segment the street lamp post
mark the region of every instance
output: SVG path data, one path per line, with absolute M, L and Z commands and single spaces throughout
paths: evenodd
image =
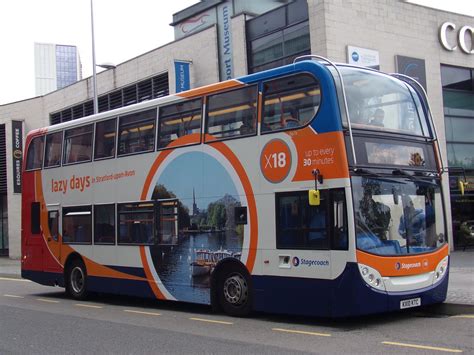
M 93 72 L 93 113 L 96 114 L 98 113 L 98 104 L 97 83 L 96 68 L 95 47 L 94 29 L 93 10 L 93 0 L 91 0 L 91 22 L 92 44 L 92 50 Z

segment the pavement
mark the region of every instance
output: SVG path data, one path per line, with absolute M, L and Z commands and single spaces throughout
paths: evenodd
M 464 251 L 460 250 L 454 251 L 450 253 L 450 276 L 447 298 L 440 311 L 447 314 L 462 313 L 467 313 L 474 314 L 474 249 L 469 249 Z M 0 277 L 21 278 L 21 273 L 20 260 L 16 259 L 11 259 L 7 257 L 0 257 Z

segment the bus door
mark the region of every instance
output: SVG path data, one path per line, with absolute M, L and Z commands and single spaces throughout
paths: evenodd
M 48 215 L 48 230 L 43 232 L 45 240 L 46 240 L 45 247 L 43 251 L 43 267 L 44 271 L 57 272 L 61 270 L 60 264 L 61 256 L 61 249 L 60 245 L 61 241 L 59 237 L 60 225 L 60 206 L 57 204 L 53 205 L 47 205 Z
M 332 272 L 332 250 L 347 250 L 348 246 L 347 231 L 347 220 L 345 208 L 345 195 L 343 187 L 334 189 L 320 190 L 320 204 L 316 206 L 310 206 L 307 191 L 282 192 L 276 194 L 276 242 L 279 274 L 327 279 L 331 278 Z

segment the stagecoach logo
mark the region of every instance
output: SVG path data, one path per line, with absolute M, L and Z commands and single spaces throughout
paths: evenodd
M 292 262 L 295 267 L 299 266 L 300 262 L 299 258 L 295 256 L 294 258 L 293 256 Z
M 398 270 L 404 269 L 409 270 L 413 268 L 419 268 L 423 265 L 422 264 L 421 262 L 411 263 L 402 263 L 398 262 L 396 263 L 395 264 L 395 269 Z M 427 266 L 428 262 L 426 259 L 424 262 L 423 260 L 423 264 Z
M 302 266 L 314 267 L 323 266 L 329 266 L 329 260 L 317 260 L 307 259 L 301 258 L 300 260 L 297 256 L 293 257 L 292 262 L 295 267 Z

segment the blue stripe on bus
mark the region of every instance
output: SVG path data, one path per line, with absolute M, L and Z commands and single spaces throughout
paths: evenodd
M 311 73 L 317 77 L 321 86 L 321 105 L 317 115 L 319 118 L 315 119 L 310 125 L 319 133 L 323 133 L 337 131 L 341 131 L 342 127 L 341 118 L 333 76 L 325 66 L 314 61 L 303 61 L 295 64 L 292 64 L 262 72 L 251 74 L 236 79 L 246 84 L 251 84 L 261 80 L 266 81 L 273 79 L 279 76 L 287 75 L 302 72 L 307 72 Z
M 147 281 L 121 279 L 101 277 L 88 276 L 87 283 L 88 281 L 88 291 L 95 292 L 106 293 L 130 296 L 146 298 L 150 298 L 157 299 Z
M 309 316 L 332 317 L 343 317 L 395 311 L 400 310 L 400 301 L 402 300 L 420 297 L 422 306 L 441 302 L 445 300 L 448 284 L 449 274 L 439 284 L 415 291 L 394 293 L 381 292 L 370 287 L 362 280 L 356 263 L 348 263 L 342 275 L 335 280 L 330 280 L 295 278 L 286 278 L 270 276 L 253 276 L 254 294 L 254 310 L 274 313 L 295 314 Z
M 103 265 L 105 266 L 116 271 L 130 275 L 137 276 L 137 277 L 146 278 L 146 275 L 144 269 L 139 267 L 128 267 L 109 265 Z
M 21 276 L 23 279 L 27 279 L 40 284 L 48 286 L 53 286 L 57 285 L 63 287 L 64 287 L 64 277 L 63 273 L 56 273 L 40 271 L 28 270 L 21 270 Z

